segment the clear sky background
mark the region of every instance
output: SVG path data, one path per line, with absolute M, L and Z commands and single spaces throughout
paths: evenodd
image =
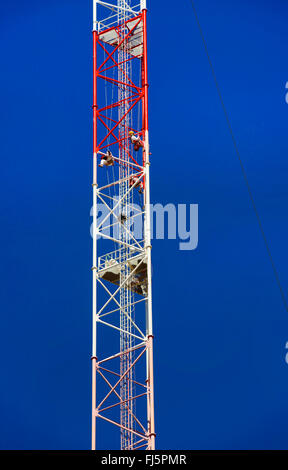
M 199 246 L 195 252 L 178 251 L 179 241 L 153 241 L 153 281 L 157 447 L 163 449 L 288 449 L 288 366 L 285 362 L 288 320 L 248 195 L 189 1 L 149 0 L 149 40 L 150 118 L 152 155 L 151 178 L 152 202 L 199 203 Z M 90 236 L 92 125 L 92 2 L 84 0 L 18 1 L 9 2 L 2 0 L 0 18 L 1 65 L 0 82 L 1 225 L 0 238 L 1 339 L 0 346 L 0 449 L 88 449 L 90 445 L 91 371 L 91 280 L 92 242 Z M 284 0 L 218 0 L 194 0 L 215 71 L 284 291 L 288 297 L 287 242 L 288 233 L 287 204 L 288 141 L 287 136 L 288 106 L 285 101 L 285 84 L 287 80 L 288 6 Z M 108 435 L 102 439 L 103 447 L 110 448 Z

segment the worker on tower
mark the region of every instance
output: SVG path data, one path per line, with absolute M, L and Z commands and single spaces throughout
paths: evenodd
M 135 188 L 139 188 L 138 191 L 141 195 L 143 192 L 143 188 L 144 186 L 142 181 L 136 176 L 132 176 L 129 181 L 129 187 L 131 188 L 133 185 Z
M 127 221 L 127 217 L 126 215 L 122 213 L 118 218 L 120 222 L 122 225 Z
M 99 166 L 100 167 L 104 167 L 104 166 L 108 167 L 109 166 L 113 166 L 114 164 L 114 160 L 112 154 L 110 150 L 108 150 L 107 153 L 101 156 L 101 160 Z
M 140 147 L 144 148 L 144 144 L 143 142 L 138 135 L 137 137 L 133 131 L 130 131 L 129 134 L 131 143 L 134 145 L 134 150 L 137 151 L 138 151 Z

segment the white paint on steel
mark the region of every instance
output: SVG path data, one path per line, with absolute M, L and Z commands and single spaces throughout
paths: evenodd
M 93 0 L 93 31 L 96 31 L 97 29 L 97 6 L 98 0 Z
M 147 273 L 148 289 L 147 312 L 147 335 L 153 335 L 152 314 L 152 284 L 151 261 L 151 218 L 150 195 L 150 173 L 149 150 L 149 133 L 146 129 L 145 140 L 145 149 L 146 165 L 145 174 L 146 178 L 145 191 L 145 248 L 147 259 Z

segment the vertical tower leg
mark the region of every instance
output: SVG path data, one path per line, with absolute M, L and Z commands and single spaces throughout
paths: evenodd
M 97 214 L 97 48 L 98 36 L 97 31 L 93 30 L 93 255 L 92 280 L 93 284 L 92 307 L 93 324 L 92 335 L 92 446 L 91 444 L 92 450 L 96 450 L 96 418 L 95 414 L 96 410 L 96 374 L 97 356 L 96 358 L 97 350 L 96 346 L 97 336 L 97 323 L 96 319 L 97 313 L 97 234 L 96 230 Z
M 147 11 L 145 7 L 142 12 L 143 18 L 143 42 L 142 87 L 144 91 L 143 104 L 143 123 L 145 140 L 144 155 L 145 177 L 145 248 L 147 260 L 147 278 L 148 288 L 147 311 L 146 323 L 147 339 L 147 370 L 148 398 L 147 408 L 148 416 L 149 449 L 155 450 L 155 430 L 154 407 L 154 383 L 153 360 L 153 336 L 152 313 L 152 285 L 151 262 L 151 221 L 150 198 L 150 169 L 149 146 L 149 134 L 148 111 L 148 71 L 147 48 Z

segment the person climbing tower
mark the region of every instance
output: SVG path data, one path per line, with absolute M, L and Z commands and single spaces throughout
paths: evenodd
M 109 166 L 113 166 L 114 164 L 114 160 L 112 154 L 110 150 L 108 150 L 106 154 L 101 156 L 101 160 L 100 161 L 99 167 L 104 167 L 104 166 L 108 167 Z
M 138 135 L 137 137 L 133 131 L 130 131 L 129 134 L 131 143 L 134 145 L 134 150 L 137 151 L 141 148 L 145 147 L 143 142 Z
M 143 192 L 144 186 L 142 181 L 136 176 L 133 176 L 130 178 L 129 185 L 131 188 L 134 185 L 135 188 L 138 188 L 138 191 L 141 195 Z

